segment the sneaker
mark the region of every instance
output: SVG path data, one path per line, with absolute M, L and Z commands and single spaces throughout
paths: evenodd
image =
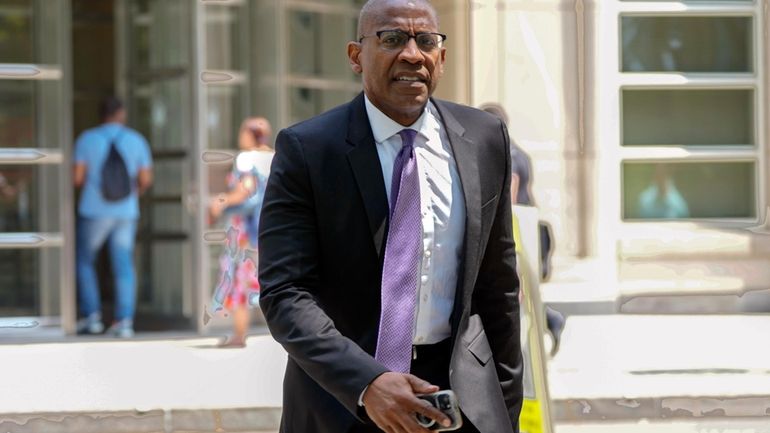
M 131 319 L 124 319 L 113 323 L 107 331 L 107 333 L 118 338 L 130 338 L 134 336 L 133 323 Z
M 101 321 L 101 313 L 93 313 L 88 316 L 77 321 L 77 334 L 101 334 L 104 330 L 104 326 Z

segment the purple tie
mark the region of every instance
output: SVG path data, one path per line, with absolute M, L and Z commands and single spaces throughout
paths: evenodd
M 417 163 L 413 145 L 417 130 L 405 129 L 399 132 L 403 145 L 395 160 L 391 186 L 390 221 L 385 251 L 381 292 L 381 313 L 375 358 L 392 371 L 406 373 L 410 371 L 415 310 L 419 277 L 419 268 L 422 238 L 422 227 L 420 211 L 420 196 Z

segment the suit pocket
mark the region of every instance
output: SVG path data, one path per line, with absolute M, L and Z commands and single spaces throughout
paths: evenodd
M 468 330 L 471 331 L 469 335 L 475 335 L 466 346 L 471 353 L 482 365 L 486 365 L 492 357 L 492 352 L 479 316 L 476 313 L 469 318 L 469 323 Z
M 492 352 L 487 339 L 484 331 L 482 330 L 473 340 L 469 345 L 468 349 L 474 356 L 482 365 L 486 365 L 492 357 Z

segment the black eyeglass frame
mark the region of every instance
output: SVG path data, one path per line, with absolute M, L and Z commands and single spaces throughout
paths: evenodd
M 388 32 L 393 32 L 405 35 L 407 36 L 406 42 L 404 43 L 404 47 L 410 39 L 415 39 L 415 42 L 417 42 L 417 37 L 424 35 L 432 35 L 439 36 L 441 39 L 437 42 L 436 48 L 442 48 L 443 44 L 447 39 L 447 35 L 445 34 L 434 32 L 418 32 L 414 34 L 407 33 L 407 32 L 400 29 L 387 29 L 374 32 L 376 33 L 372 35 L 364 35 L 359 38 L 358 42 L 362 43 L 364 38 L 375 36 L 381 41 L 381 34 Z M 418 45 L 419 48 L 419 42 Z

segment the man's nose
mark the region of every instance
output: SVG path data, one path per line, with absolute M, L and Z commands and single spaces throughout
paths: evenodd
M 409 38 L 399 54 L 399 58 L 410 63 L 420 63 L 425 60 L 423 52 L 419 48 L 414 37 Z

